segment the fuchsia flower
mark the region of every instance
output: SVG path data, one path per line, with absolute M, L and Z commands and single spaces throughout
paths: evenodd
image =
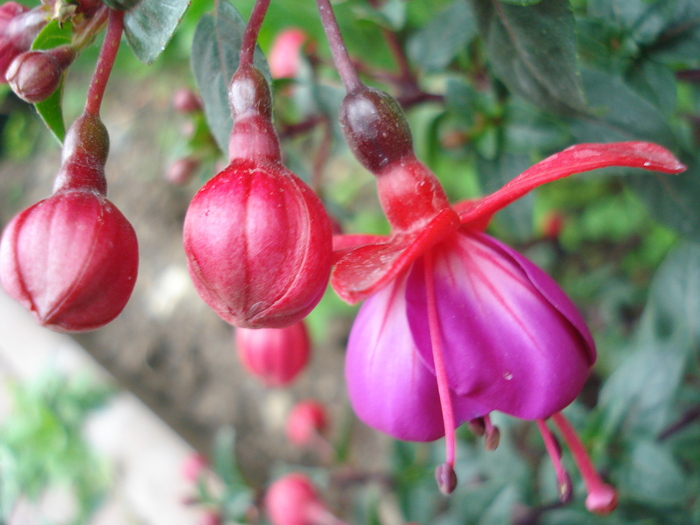
M 497 430 L 490 423 L 489 412 L 497 410 L 516 417 L 537 421 L 556 467 L 562 499 L 570 496 L 572 486 L 545 420 L 551 417 L 574 454 L 589 492 L 587 507 L 594 512 L 610 512 L 616 504 L 616 492 L 600 480 L 573 429 L 559 412 L 577 397 L 596 358 L 594 341 L 575 306 L 551 278 L 522 255 L 482 232 L 493 214 L 541 184 L 577 173 L 609 166 L 633 167 L 677 174 L 686 168 L 661 146 L 640 142 L 575 145 L 533 166 L 494 194 L 451 207 L 437 179 L 413 154 L 410 132 L 397 106 L 384 94 L 365 88 L 347 96 L 341 108 L 341 120 L 348 143 L 360 161 L 377 176 L 380 201 L 393 230 L 390 236 L 347 235 L 335 237 L 336 264 L 331 282 L 339 296 L 350 303 L 366 300 L 359 312 L 350 335 L 346 361 L 346 376 L 351 402 L 358 416 L 369 425 L 402 440 L 429 441 L 446 436 L 447 460 L 436 472 L 440 489 L 449 494 L 457 486 L 454 471 L 454 428 L 467 421 L 487 433 L 487 444 L 497 444 Z

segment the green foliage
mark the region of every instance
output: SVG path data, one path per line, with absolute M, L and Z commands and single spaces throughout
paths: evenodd
M 141 61 L 147 64 L 153 63 L 164 50 L 183 17 L 186 10 L 192 0 L 169 0 L 165 2 L 158 0 L 140 0 L 135 6 L 127 11 L 124 18 L 125 35 L 128 43 L 136 57 Z
M 109 476 L 105 465 L 91 451 L 82 438 L 84 420 L 93 411 L 104 405 L 112 393 L 111 388 L 96 384 L 84 375 L 69 379 L 50 373 L 27 385 L 11 384 L 8 388 L 13 401 L 13 413 L 3 421 L 0 431 L 0 466 L 2 473 L 0 484 L 0 517 L 8 520 L 19 497 L 25 497 L 35 502 L 49 487 L 66 487 L 74 496 L 77 503 L 77 510 L 72 522 L 78 524 L 85 523 L 101 502 L 108 488 Z

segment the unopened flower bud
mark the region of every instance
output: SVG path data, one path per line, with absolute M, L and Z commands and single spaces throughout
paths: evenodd
M 174 185 L 183 185 L 188 183 L 200 168 L 202 162 L 198 158 L 189 156 L 181 158 L 176 161 L 170 166 L 166 172 L 165 177 L 167 181 Z
M 259 378 L 268 386 L 284 386 L 292 382 L 304 368 L 307 364 L 310 352 L 310 342 L 304 322 L 301 321 L 284 328 L 269 328 L 255 329 L 239 328 L 235 330 L 235 342 L 241 362 L 249 373 Z
M 58 331 L 79 332 L 96 329 L 113 320 L 124 308 L 134 287 L 138 266 L 138 250 L 135 232 L 129 222 L 113 204 L 105 198 L 104 162 L 107 154 L 106 130 L 96 115 L 82 115 L 67 132 L 63 153 L 63 163 L 55 184 L 53 195 L 23 211 L 8 224 L 0 242 L 0 282 L 7 292 L 32 312 L 40 324 Z
M 6 73 L 7 82 L 16 94 L 22 99 L 30 103 L 37 103 L 45 100 L 59 87 L 64 71 L 73 61 L 76 55 L 74 49 L 70 46 L 61 46 L 50 50 L 27 51 L 17 56 L 12 62 Z
M 29 50 L 34 39 L 47 22 L 46 15 L 43 11 L 41 6 L 30 10 L 26 7 L 14 2 L 8 2 L 0 6 L 0 83 L 6 83 L 6 73 L 10 65 L 19 54 Z
M 328 426 L 328 417 L 324 406 L 316 401 L 309 400 L 297 403 L 289 414 L 286 424 L 286 436 L 290 443 L 297 446 L 302 447 L 310 445 L 314 443 L 316 437 L 325 433 Z
M 124 308 L 134 287 L 138 265 L 137 240 L 133 229 L 127 220 L 114 205 L 101 195 L 91 190 L 60 191 L 20 213 L 6 227 L 0 243 L 0 281 L 7 292 L 31 311 L 40 324 L 60 332 L 81 332 L 99 328 L 114 319 Z
M 186 88 L 183 88 L 176 91 L 172 99 L 173 108 L 180 113 L 187 114 L 191 114 L 202 110 L 202 103 L 200 97 L 191 90 Z
M 275 38 L 269 53 L 268 62 L 271 76 L 274 78 L 291 78 L 295 77 L 301 65 L 301 53 L 304 42 L 308 39 L 308 35 L 302 30 L 297 28 L 291 28 L 280 31 Z
M 207 183 L 194 197 L 189 207 L 184 224 L 184 244 L 191 276 L 199 294 L 222 319 L 235 326 L 253 328 L 288 326 L 302 319 L 313 309 L 325 292 L 331 267 L 331 230 L 329 220 L 319 199 L 302 181 L 279 163 L 254 163 L 243 161 L 234 162 Z
M 292 473 L 278 479 L 268 488 L 265 499 L 265 508 L 272 525 L 328 525 L 341 523 L 326 510 L 315 488 L 311 482 L 305 475 L 298 473 Z

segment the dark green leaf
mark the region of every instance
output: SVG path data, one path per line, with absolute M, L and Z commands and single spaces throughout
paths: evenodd
M 683 502 L 687 494 L 687 478 L 677 462 L 665 447 L 650 441 L 645 440 L 636 444 L 621 480 L 619 489 L 626 495 L 644 504 L 657 506 L 670 505 L 675 505 Z
M 700 63 L 700 4 L 695 0 L 678 0 L 668 3 L 673 6 L 674 10 L 671 20 L 650 51 L 654 57 L 670 61 L 684 61 L 687 65 L 697 67 Z
M 426 71 L 439 71 L 447 67 L 459 52 L 465 49 L 477 34 L 476 21 L 469 5 L 463 0 L 457 0 L 446 10 L 439 14 L 410 38 L 407 49 L 410 59 Z
M 191 64 L 203 102 L 208 123 L 220 149 L 224 152 L 228 152 L 228 143 L 233 123 L 228 100 L 228 87 L 231 79 L 238 66 L 240 48 L 246 23 L 235 8 L 225 0 L 218 2 L 218 9 L 215 15 L 206 15 L 201 18 L 194 35 L 191 59 Z M 261 51 L 256 48 L 255 65 L 269 78 L 268 68 Z
M 677 92 L 676 80 L 673 71 L 666 65 L 662 63 L 646 60 L 631 69 L 628 76 L 628 81 L 633 88 L 655 106 L 664 114 L 671 114 L 674 110 L 676 106 Z
M 570 126 L 571 131 L 579 142 L 606 142 L 636 140 L 645 140 L 658 143 L 674 149 L 676 140 L 662 113 L 650 102 L 631 89 L 622 79 L 600 71 L 583 70 L 583 81 L 586 94 L 592 114 L 572 120 Z
M 137 58 L 143 63 L 150 64 L 162 53 L 180 22 L 191 0 L 141 0 L 137 6 L 126 13 L 124 17 L 125 36 L 129 45 Z
M 365 20 L 373 22 L 379 26 L 395 31 L 399 31 L 404 27 L 406 20 L 406 2 L 403 0 L 388 0 L 378 9 L 373 6 L 360 4 L 354 7 L 355 16 L 360 20 Z
M 64 75 L 59 86 L 53 94 L 47 99 L 35 105 L 37 111 L 47 126 L 59 143 L 63 142 L 66 131 L 63 115 L 62 106 L 62 95 L 65 75 Z M 32 45 L 32 49 L 50 49 L 62 45 L 70 43 L 72 38 L 72 29 L 70 23 L 66 23 L 61 27 L 57 21 L 53 21 L 46 25 L 36 38 Z
M 503 152 L 492 161 L 479 156 L 477 160 L 477 174 L 484 194 L 488 194 L 497 190 L 531 166 L 529 155 Z M 534 198 L 532 194 L 528 194 L 497 213 L 495 217 L 496 224 L 514 238 L 520 240 L 528 239 L 532 235 L 533 215 L 533 202 Z
M 543 0 L 501 0 L 503 3 L 508 4 L 523 6 L 533 5 L 538 3 L 542 1 Z
M 577 64 L 574 17 L 566 0 L 545 0 L 527 7 L 503 4 L 496 0 L 472 0 L 486 46 L 493 71 L 513 92 L 527 99 L 542 109 L 564 114 L 570 114 L 582 111 L 585 105 Z
M 632 185 L 636 192 L 646 203 L 650 211 L 661 221 L 689 240 L 700 241 L 700 208 L 698 204 L 700 197 L 700 161 L 694 157 L 690 159 L 683 159 L 688 167 L 687 171 L 677 175 L 650 174 L 632 178 Z

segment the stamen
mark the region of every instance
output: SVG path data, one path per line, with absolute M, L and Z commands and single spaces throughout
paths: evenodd
M 498 427 L 492 424 L 489 414 L 483 417 L 485 428 L 485 446 L 486 450 L 492 451 L 497 449 L 500 439 L 500 431 Z
M 586 501 L 586 506 L 589 511 L 596 514 L 608 514 L 616 508 L 618 500 L 617 492 L 613 487 L 603 482 L 600 476 L 594 467 L 578 435 L 569 422 L 562 413 L 554 413 L 551 418 L 559 429 L 573 456 L 585 484 L 588 495 Z
M 436 303 L 433 270 L 433 256 L 430 251 L 424 255 L 426 291 L 430 337 L 432 352 L 445 432 L 446 448 L 446 462 L 438 467 L 436 471 L 436 477 L 440 490 L 447 494 L 451 493 L 457 485 L 457 479 L 454 472 L 455 454 L 455 428 L 453 408 L 442 348 L 440 333 L 441 332 Z
M 569 474 L 561 462 L 561 456 L 562 452 L 558 442 L 543 419 L 538 419 L 536 422 L 543 439 L 544 444 L 553 464 L 557 478 L 559 500 L 564 504 L 570 501 L 572 496 L 573 490 L 572 482 Z
M 479 417 L 471 420 L 468 423 L 468 427 L 470 431 L 476 436 L 480 437 L 485 435 L 485 422 L 483 417 Z

